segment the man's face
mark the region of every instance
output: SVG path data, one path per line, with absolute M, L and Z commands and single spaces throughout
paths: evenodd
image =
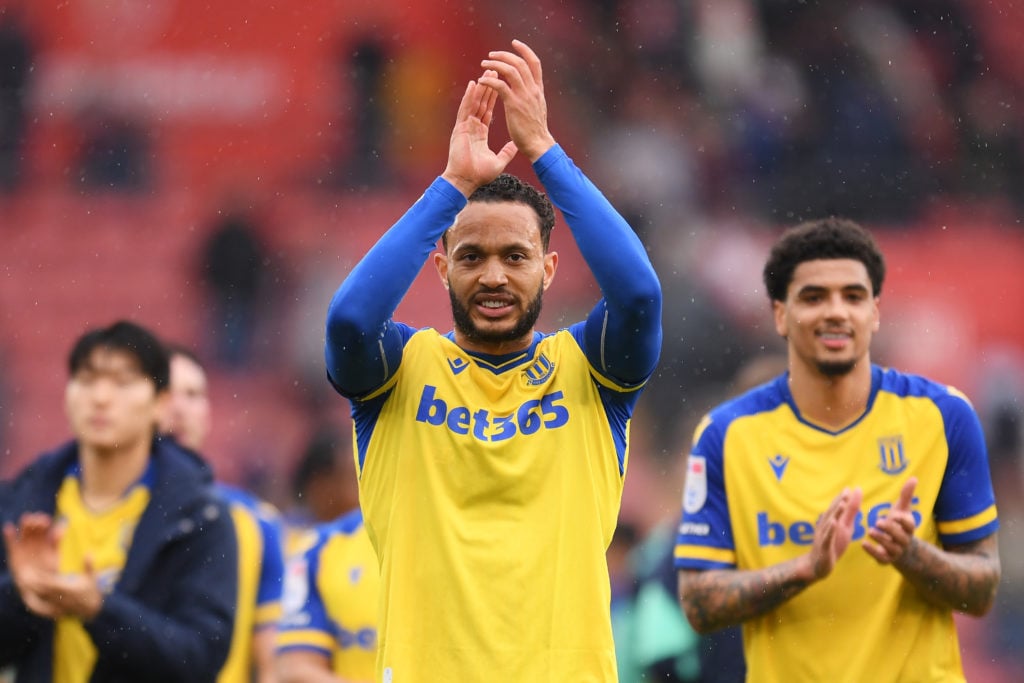
M 200 451 L 210 430 L 211 420 L 211 413 L 206 374 L 202 368 L 186 356 L 173 354 L 170 364 L 170 383 L 168 403 L 161 420 L 161 431 L 171 434 L 183 445 L 196 451 Z
M 470 202 L 460 213 L 448 234 L 448 253 L 435 255 L 435 265 L 451 297 L 457 342 L 466 349 L 495 354 L 517 351 L 529 345 L 540 309 L 543 293 L 551 283 L 557 266 L 557 253 L 544 253 L 537 214 L 528 206 L 517 202 Z
M 849 373 L 857 363 L 867 358 L 872 337 L 879 327 L 878 299 L 874 295 L 867 269 L 860 261 L 852 259 L 825 259 L 804 262 L 797 266 L 788 288 L 785 302 L 773 302 L 776 331 L 788 341 L 791 362 L 800 363 L 821 375 L 835 377 Z
M 65 408 L 73 432 L 81 447 L 103 453 L 130 449 L 142 442 L 148 443 L 152 437 L 167 393 L 157 393 L 153 380 L 142 373 L 136 358 L 129 353 L 100 347 L 94 350 L 83 365 L 70 378 L 65 391 Z

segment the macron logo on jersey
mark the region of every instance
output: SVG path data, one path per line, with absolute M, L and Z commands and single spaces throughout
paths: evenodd
M 469 362 L 460 357 L 455 358 L 448 358 L 448 363 L 453 375 L 458 375 L 469 366 Z
M 768 460 L 778 481 L 781 481 L 786 468 L 789 463 L 790 459 L 788 456 L 784 456 L 780 454 L 776 454 Z

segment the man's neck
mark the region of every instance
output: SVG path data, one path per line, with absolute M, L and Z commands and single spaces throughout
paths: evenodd
M 789 387 L 797 408 L 804 419 L 833 431 L 837 431 L 850 425 L 862 416 L 867 407 L 871 389 L 871 365 L 868 357 L 863 357 L 850 372 L 839 376 L 826 376 L 816 369 L 797 362 L 790 365 Z
M 80 446 L 79 454 L 81 470 L 81 493 L 83 501 L 87 507 L 95 511 L 107 508 L 121 498 L 127 490 L 143 476 L 149 463 L 151 442 L 151 438 L 145 438 L 137 443 L 109 450 Z

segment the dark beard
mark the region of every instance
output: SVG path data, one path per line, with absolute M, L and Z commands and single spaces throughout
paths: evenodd
M 541 286 L 523 314 L 513 328 L 506 331 L 485 331 L 478 328 L 473 322 L 468 308 L 463 305 L 458 301 L 452 288 L 449 286 L 449 291 L 454 325 L 456 329 L 469 339 L 473 341 L 488 344 L 494 344 L 517 340 L 529 334 L 534 328 L 541 312 L 543 291 L 543 286 Z
M 852 371 L 856 364 L 856 361 L 817 361 L 817 367 L 819 372 L 826 377 L 835 378 L 847 375 Z

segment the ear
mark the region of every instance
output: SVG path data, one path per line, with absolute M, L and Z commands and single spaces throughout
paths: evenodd
M 773 300 L 772 303 L 774 323 L 777 334 L 784 339 L 788 337 L 788 328 L 786 320 L 786 309 L 785 302 Z
M 874 300 L 873 315 L 873 319 L 872 332 L 878 332 L 880 328 L 880 309 L 879 305 L 880 301 L 880 297 L 875 296 Z
M 448 268 L 449 264 L 447 255 L 440 251 L 434 252 L 433 259 L 434 265 L 446 290 L 449 289 L 448 272 Z
M 557 252 L 548 252 L 544 257 L 544 268 L 543 289 L 546 290 L 550 285 L 554 278 L 558 263 L 558 256 Z

